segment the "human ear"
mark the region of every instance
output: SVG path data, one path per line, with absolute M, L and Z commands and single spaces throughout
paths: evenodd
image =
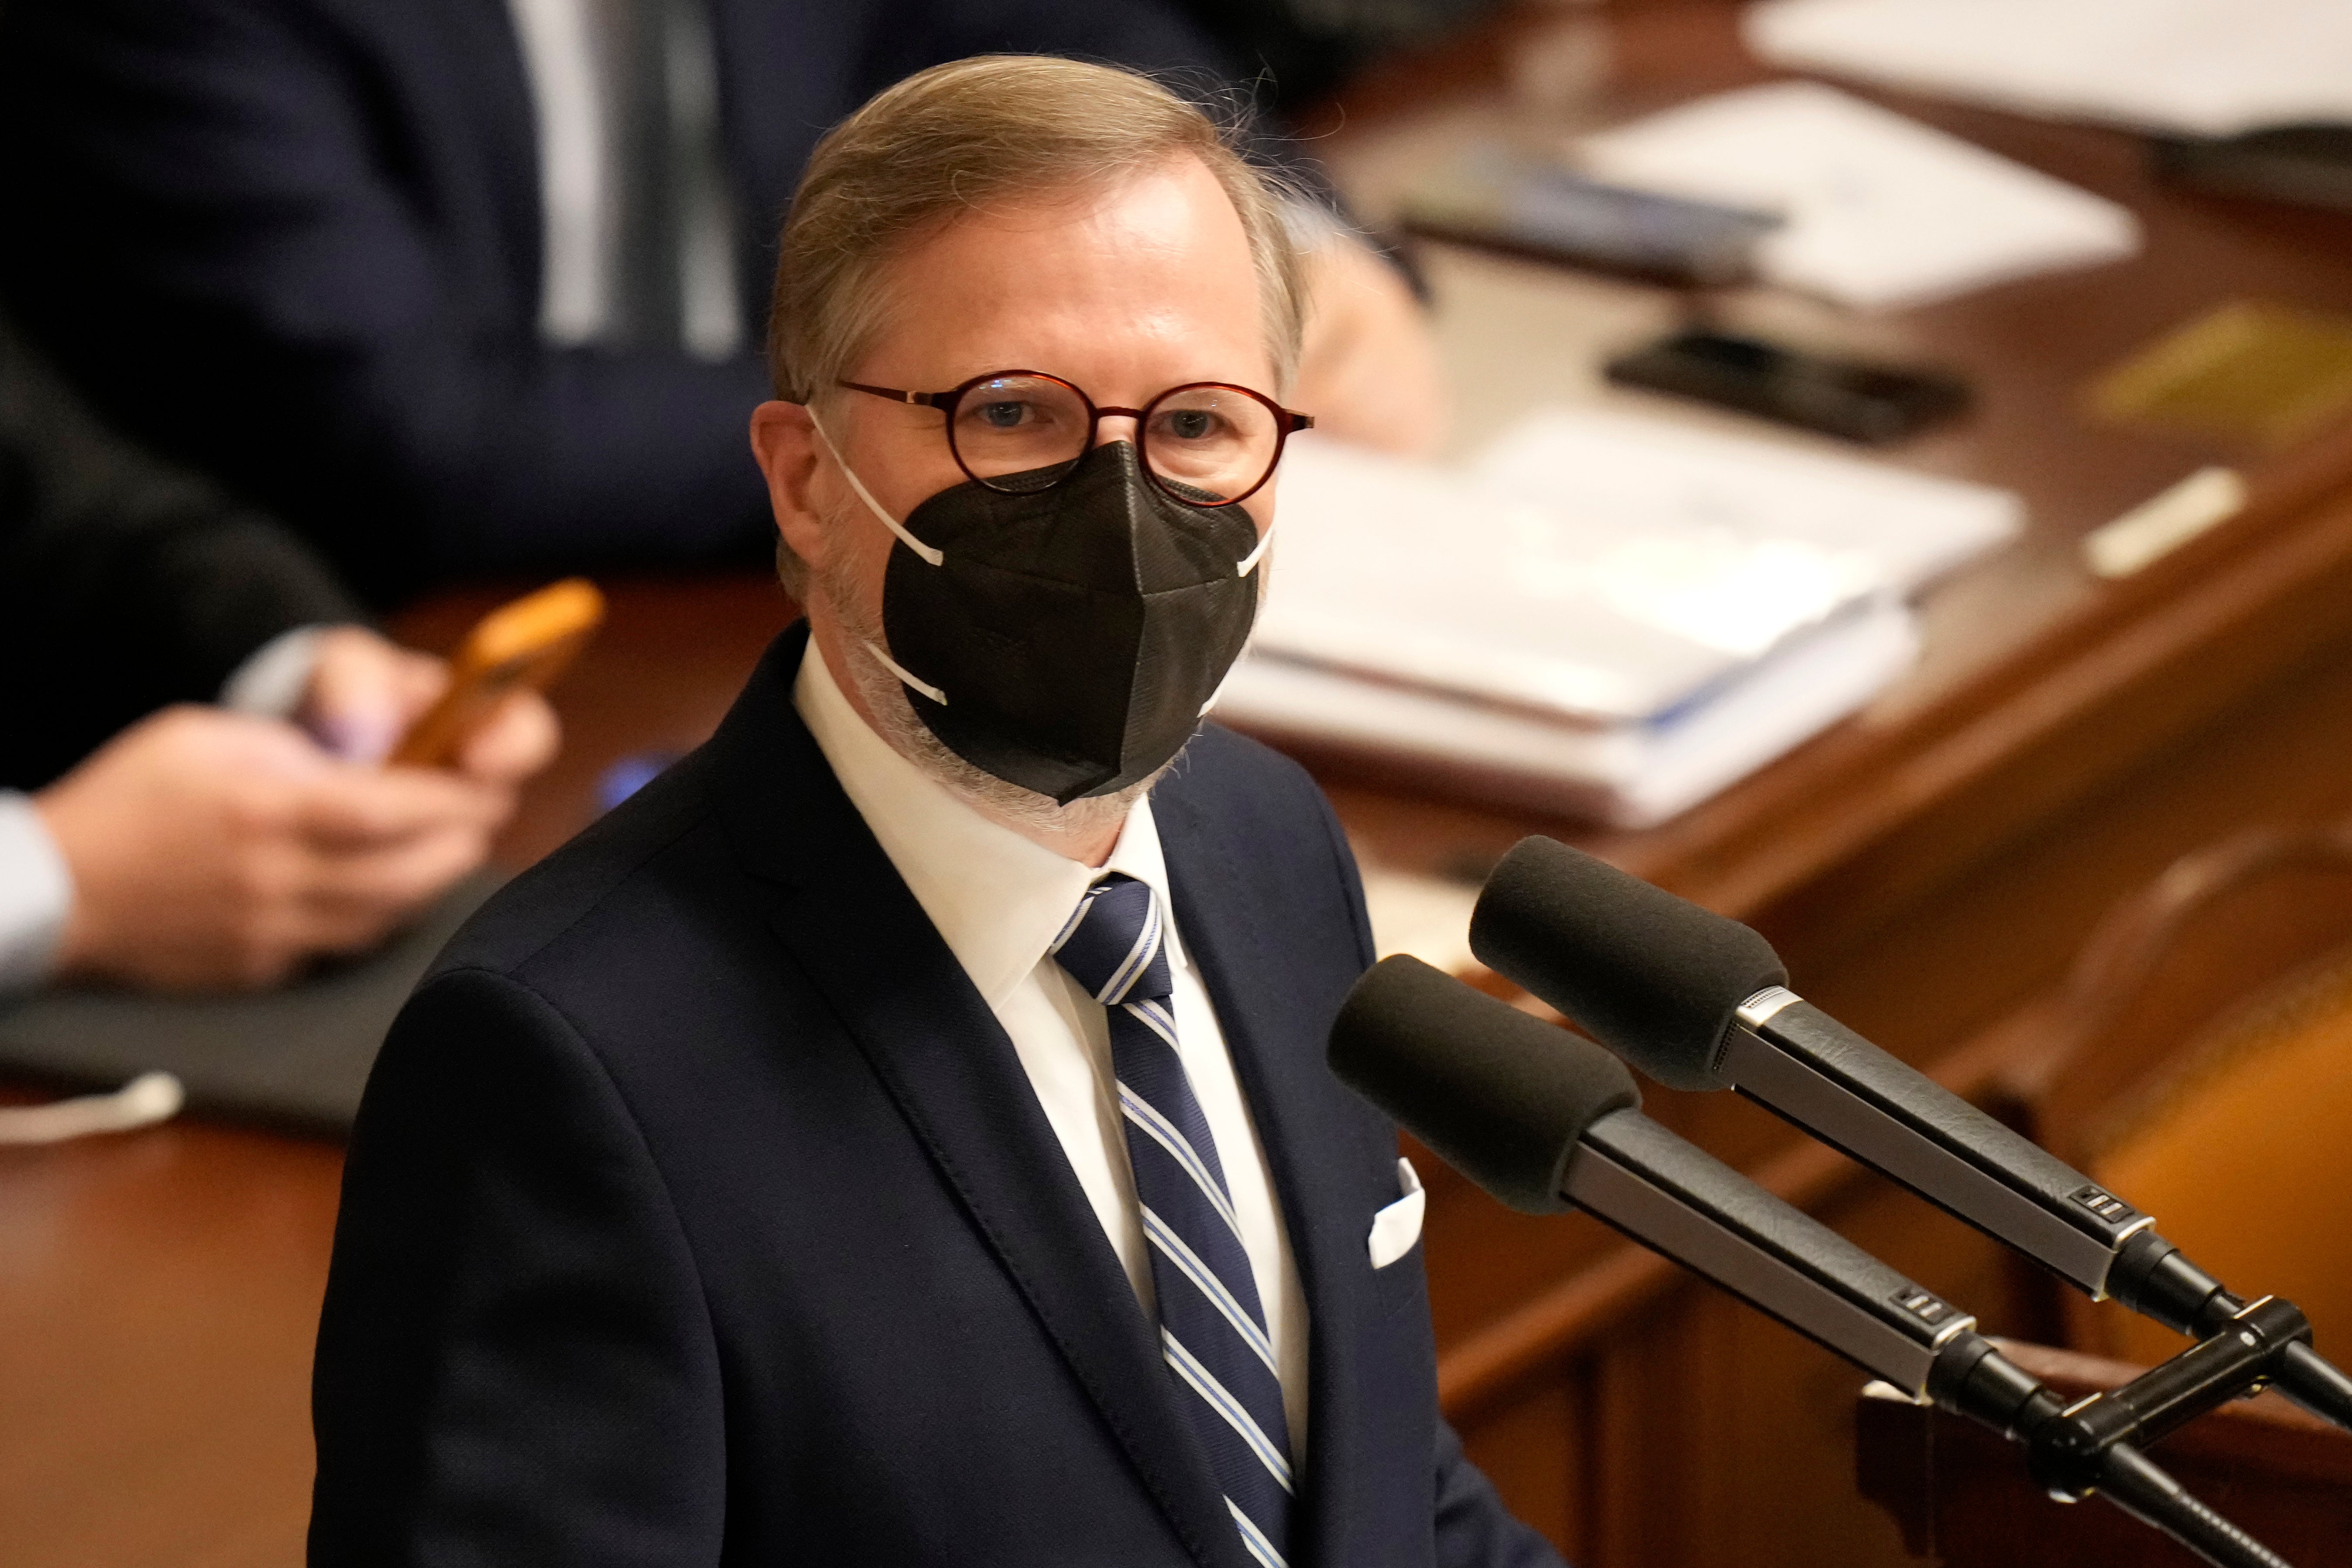
M 752 452 L 766 479 L 774 520 L 784 543 L 803 561 L 814 566 L 822 565 L 825 549 L 825 530 L 814 504 L 814 489 L 818 468 L 818 446 L 813 416 L 804 405 L 769 400 L 753 410 L 750 430 Z

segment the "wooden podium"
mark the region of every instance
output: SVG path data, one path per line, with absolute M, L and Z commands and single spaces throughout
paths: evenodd
M 2061 1504 L 2038 1489 L 2026 1472 L 2022 1450 L 1970 1422 L 1911 1403 L 1882 1384 L 1873 1384 L 1858 1401 L 1855 1429 L 1857 1485 L 1862 1493 L 1894 1517 L 1912 1554 L 1958 1568 L 2195 1568 L 2200 1559 L 2103 1501 Z M 2164 1439 L 2149 1457 L 2196 1496 L 2299 1568 L 2320 1568 L 2352 1557 L 2352 1436 L 2268 1394 L 2219 1409 Z M 2129 1364 L 2040 1346 L 2004 1342 L 2002 1352 L 2065 1398 L 2118 1386 L 2143 1370 Z

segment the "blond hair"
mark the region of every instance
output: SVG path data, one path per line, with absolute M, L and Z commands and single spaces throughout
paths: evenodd
M 1285 218 L 1285 191 L 1239 152 L 1232 128 L 1149 77 L 1126 69 L 1049 57 L 989 55 L 934 67 L 887 89 L 827 134 L 814 152 L 782 228 L 768 333 L 768 358 L 778 398 L 805 403 L 829 394 L 884 327 L 888 308 L 879 274 L 908 247 L 962 213 L 1002 202 L 1100 188 L 1189 153 L 1215 175 L 1240 218 L 1256 269 L 1265 336 L 1284 391 L 1296 369 L 1305 311 L 1303 270 Z

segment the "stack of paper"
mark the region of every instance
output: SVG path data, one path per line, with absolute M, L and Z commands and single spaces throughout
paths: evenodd
M 1271 593 L 1252 648 L 1222 695 L 1220 718 L 1276 735 L 1372 752 L 1441 774 L 1456 789 L 1640 826 L 1676 815 L 1858 707 L 1910 665 L 1917 638 L 1902 595 L 1927 574 L 2008 536 L 2019 523 L 2017 500 L 2006 493 L 1616 415 L 1558 410 L 1517 426 L 1465 472 L 1437 469 L 1306 438 L 1285 461 Z
M 2151 131 L 2218 137 L 2279 124 L 2352 121 L 2352 6 L 2344 0 L 1778 0 L 1753 7 L 1743 21 L 1747 43 L 1759 57 L 1784 66 L 1830 72 L 2032 114 L 2107 121 Z
M 1506 430 L 1469 466 L 1470 476 L 1505 493 L 1640 530 L 1663 522 L 1727 529 L 1749 539 L 1797 541 L 1866 562 L 1874 586 L 1905 595 L 2015 533 L 2023 522 L 2021 504 L 2012 492 L 1919 474 L 1869 460 L 1599 408 L 1536 410 Z
M 2126 208 L 1831 88 L 1808 82 L 1784 82 L 1733 91 L 1685 105 L 1584 140 L 1579 153 L 1591 173 L 1604 180 L 1728 205 L 1780 212 L 1787 221 L 1756 241 L 1756 270 L 1768 280 L 1862 309 L 1901 309 L 2047 270 L 2106 263 L 2134 255 L 2140 245 L 2137 221 Z

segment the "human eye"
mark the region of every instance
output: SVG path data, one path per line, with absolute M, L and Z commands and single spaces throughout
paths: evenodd
M 1197 444 L 1232 437 L 1233 433 L 1230 424 L 1222 414 L 1213 409 L 1194 407 L 1162 410 L 1155 420 L 1156 434 L 1184 444 Z
M 967 437 L 996 443 L 1080 440 L 1087 421 L 1081 403 L 1068 387 L 1042 377 L 1002 376 L 973 385 L 956 410 L 958 430 Z

